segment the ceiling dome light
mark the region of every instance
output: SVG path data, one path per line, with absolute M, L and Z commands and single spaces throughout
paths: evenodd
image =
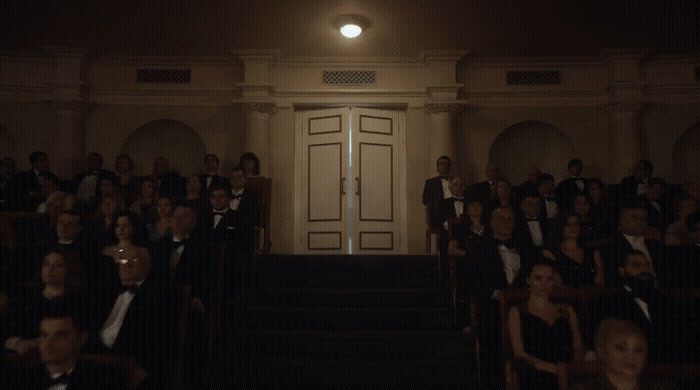
M 358 36 L 362 33 L 362 28 L 359 26 L 355 24 L 347 24 L 343 26 L 340 29 L 341 34 L 348 38 L 354 38 Z
M 333 19 L 333 26 L 340 31 L 342 35 L 348 38 L 354 38 L 360 35 L 365 30 L 370 27 L 371 23 L 369 19 L 363 16 L 355 14 L 343 14 L 345 15 L 340 15 Z

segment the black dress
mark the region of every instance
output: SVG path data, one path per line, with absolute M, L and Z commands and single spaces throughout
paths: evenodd
M 563 305 L 558 308 L 560 315 L 551 326 L 541 318 L 529 312 L 524 305 L 519 308 L 524 349 L 527 354 L 551 363 L 570 362 L 573 358 L 573 334 L 568 317 L 568 310 Z M 558 390 L 558 380 L 555 374 L 530 368 L 525 368 L 520 373 L 520 390 L 534 389 L 541 390 Z
M 582 286 L 593 285 L 595 281 L 596 268 L 594 254 L 596 249 L 592 248 L 584 248 L 583 262 L 579 263 L 565 254 L 558 247 L 553 249 L 553 254 L 556 260 L 556 266 L 557 270 L 561 276 L 563 282 L 567 287 L 577 288 Z

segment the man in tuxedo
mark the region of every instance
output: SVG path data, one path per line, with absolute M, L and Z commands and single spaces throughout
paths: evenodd
M 214 154 L 207 154 L 204 159 L 203 170 L 203 174 L 199 176 L 200 183 L 201 185 L 200 198 L 205 199 L 213 185 L 224 185 L 229 182 L 225 177 L 218 174 L 219 164 L 219 158 Z
M 603 319 L 611 317 L 630 320 L 638 325 L 646 333 L 649 344 L 649 361 L 656 363 L 682 363 L 697 358 L 695 349 L 697 341 L 692 338 L 692 316 L 686 308 L 679 302 L 660 292 L 656 287 L 656 281 L 654 275 L 654 270 L 646 254 L 638 250 L 631 250 L 626 253 L 618 271 L 623 281 L 622 285 L 624 291 L 610 295 L 604 297 L 597 311 L 597 319 L 596 323 L 600 323 Z
M 446 156 L 441 156 L 437 161 L 436 165 L 438 174 L 437 176 L 427 180 L 425 182 L 422 198 L 423 204 L 427 206 L 434 203 L 436 199 L 442 199 L 449 198 L 451 195 L 449 191 L 449 183 L 452 178 L 450 175 L 451 167 L 451 159 Z
M 646 192 L 638 197 L 639 202 L 647 209 L 648 221 L 649 226 L 658 230 L 660 239 L 666 231 L 666 228 L 672 218 L 672 214 L 669 203 L 666 198 L 666 192 L 667 184 L 664 179 L 657 177 L 651 177 L 647 182 L 647 188 Z
M 466 186 L 463 180 L 459 176 L 450 180 L 449 187 L 449 192 L 451 195 L 449 198 L 436 200 L 435 213 L 431 215 L 431 226 L 439 228 L 441 232 L 439 238 L 439 247 L 440 255 L 443 259 L 447 259 L 447 252 L 450 238 L 448 235 L 448 220 L 462 217 L 465 210 L 464 195 Z
M 94 204 L 101 194 L 99 186 L 102 180 L 106 178 L 111 179 L 114 183 L 116 180 L 116 174 L 111 171 L 103 169 L 103 158 L 101 154 L 97 153 L 91 153 L 87 156 L 86 163 L 86 171 L 75 176 L 72 183 L 72 191 L 75 195 L 78 203 L 83 205 Z
M 480 200 L 483 204 L 487 204 L 489 200 L 493 197 L 495 191 L 494 187 L 496 180 L 500 178 L 500 172 L 499 167 L 492 163 L 488 163 L 485 168 L 485 173 L 488 180 L 474 184 L 468 189 L 469 198 Z
M 639 160 L 634 166 L 632 170 L 632 175 L 623 178 L 620 183 L 620 199 L 622 203 L 628 203 L 635 200 L 637 197 L 646 193 L 648 180 L 652 175 L 655 166 L 648 160 Z
M 151 177 L 156 185 L 161 196 L 180 197 L 184 197 L 185 193 L 185 184 L 183 179 L 176 173 L 169 171 L 170 166 L 170 162 L 165 156 L 159 156 L 154 159 L 153 165 L 153 169 Z
M 527 175 L 528 179 L 522 183 L 515 189 L 516 195 L 516 200 L 519 202 L 524 196 L 524 195 L 538 191 L 537 185 L 537 181 L 539 177 L 542 173 L 540 169 L 535 166 L 531 166 L 533 167 L 528 168 Z
M 517 215 L 514 233 L 513 235 L 518 247 L 523 247 L 528 248 L 528 251 L 542 250 L 546 244 L 550 242 L 549 222 L 542 210 L 542 200 L 537 192 L 532 192 L 524 195 L 520 203 L 520 209 Z
M 673 269 L 669 261 L 668 251 L 664 243 L 656 240 L 647 239 L 644 235 L 648 232 L 647 213 L 644 207 L 634 204 L 629 205 L 623 205 L 619 215 L 619 231 L 611 242 L 600 249 L 603 260 L 606 284 L 614 286 L 620 286 L 622 281 L 618 268 L 624 262 L 624 256 L 633 249 L 638 250 L 646 255 L 654 272 L 656 280 L 660 288 L 672 288 L 677 284 L 673 276 Z
M 560 209 L 572 209 L 577 195 L 587 192 L 588 185 L 588 181 L 581 177 L 583 166 L 583 162 L 579 159 L 572 159 L 568 164 L 567 168 L 570 174 L 570 177 L 560 182 L 556 189 L 556 196 Z
M 543 212 L 548 220 L 554 219 L 557 215 L 559 211 L 559 207 L 555 192 L 555 182 L 554 178 L 551 174 L 543 173 L 538 179 L 538 190 L 542 199 L 542 204 Z
M 28 211 L 33 212 L 39 204 L 43 201 L 39 177 L 41 172 L 48 171 L 50 167 L 48 155 L 44 152 L 40 151 L 35 151 L 29 155 L 29 160 L 31 167 L 28 171 L 18 172 L 9 179 L 5 187 L 5 191 L 8 203 L 7 210 L 20 211 Z
M 692 243 L 688 245 L 670 246 L 671 249 L 675 272 L 680 283 L 675 287 L 696 289 L 700 287 L 700 210 L 687 217 L 686 225 L 688 230 L 688 236 Z
M 38 347 L 41 363 L 17 375 L 16 380 L 10 383 L 9 387 L 13 389 L 42 390 L 59 390 L 120 389 L 124 384 L 120 378 L 88 361 L 80 359 L 81 349 L 88 340 L 88 334 L 75 311 L 67 308 L 58 308 L 46 314 L 41 320 L 39 330 Z
M 171 379 L 176 348 L 178 322 L 177 309 L 177 293 L 172 286 L 149 277 L 151 266 L 151 260 L 148 256 L 136 257 L 136 251 L 127 249 L 122 254 L 122 258 L 118 260 L 120 288 L 107 290 L 101 293 L 95 309 L 95 321 L 93 325 L 93 340 L 97 352 L 107 353 L 134 358 L 137 374 L 146 380 L 149 388 L 165 388 Z

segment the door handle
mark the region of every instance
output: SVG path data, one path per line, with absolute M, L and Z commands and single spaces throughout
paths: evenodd
M 359 177 L 356 177 L 355 179 L 357 183 L 357 190 L 355 194 L 359 196 L 361 193 L 361 184 Z
M 345 195 L 346 194 L 345 187 L 345 183 L 346 179 L 345 177 L 341 177 L 340 182 L 340 191 L 341 195 Z

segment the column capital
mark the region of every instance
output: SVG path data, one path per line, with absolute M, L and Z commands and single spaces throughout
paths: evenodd
M 257 113 L 269 115 L 273 115 L 277 111 L 277 107 L 274 103 L 266 102 L 255 102 L 253 103 L 244 103 L 243 107 L 248 114 Z
M 456 103 L 428 103 L 423 106 L 425 111 L 427 115 L 448 114 L 453 114 L 458 112 L 464 109 L 467 105 Z

